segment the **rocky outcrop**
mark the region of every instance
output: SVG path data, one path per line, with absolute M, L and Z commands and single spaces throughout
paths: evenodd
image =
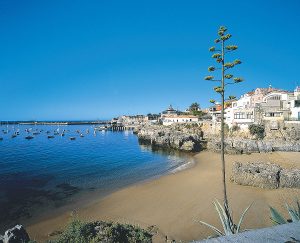
M 282 139 L 272 140 L 258 140 L 239 138 L 227 138 L 225 141 L 225 152 L 229 154 L 253 153 L 258 152 L 258 153 L 262 152 L 283 151 L 289 152 L 290 151 L 296 152 L 300 152 L 300 141 L 296 140 L 294 141 L 280 140 Z M 220 138 L 210 138 L 207 143 L 207 149 L 217 152 L 219 152 L 221 148 Z
M 202 138 L 203 134 L 200 128 L 196 123 L 194 126 L 182 125 L 163 126 L 157 125 L 146 126 L 141 128 L 136 132 L 140 142 L 150 144 L 154 146 L 165 148 L 169 148 L 184 151 L 192 152 L 196 152 L 201 150 L 203 146 L 202 142 L 203 142 Z
M 275 164 L 269 163 L 258 162 L 254 163 L 243 164 L 239 162 L 235 162 L 233 166 L 231 180 L 236 183 L 242 185 L 246 185 L 269 189 L 275 189 L 279 187 L 279 174 L 281 170 L 281 167 Z
M 291 188 L 300 188 L 300 169 L 282 169 L 280 173 L 280 187 Z
M 29 235 L 28 234 L 22 225 L 16 225 L 16 226 L 10 229 L 5 232 L 4 236 L 0 236 L 0 243 L 26 243 L 30 241 Z
M 221 146 L 219 132 L 215 133 L 208 133 L 209 129 L 204 126 L 208 124 L 203 123 L 201 124 L 174 124 L 170 126 L 156 125 L 145 125 L 135 129 L 134 133 L 136 133 L 142 143 L 147 143 L 153 146 L 168 148 L 179 150 L 196 152 L 206 148 L 211 151 L 218 152 L 221 150 Z M 287 151 L 300 152 L 300 140 L 298 137 L 280 136 L 282 137 L 270 136 L 266 137 L 262 140 L 258 140 L 251 136 L 240 136 L 237 134 L 227 134 L 225 141 L 225 152 L 229 154 L 256 153 L 278 151 Z
M 240 185 L 244 185 L 257 187 L 269 189 L 286 188 L 300 188 L 300 169 L 282 169 L 280 166 L 273 163 L 257 162 L 251 162 L 244 164 L 236 161 L 233 165 L 232 172 L 231 181 L 236 183 Z

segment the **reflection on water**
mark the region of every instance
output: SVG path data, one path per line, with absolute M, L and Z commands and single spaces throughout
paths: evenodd
M 59 207 L 69 202 L 73 195 L 90 190 L 96 190 L 101 195 L 131 184 L 168 173 L 182 167 L 189 160 L 189 156 L 175 151 L 157 150 L 145 145 L 139 145 L 137 137 L 130 131 L 118 132 L 95 132 L 92 126 L 85 125 L 79 126 L 20 126 L 11 127 L 0 126 L 0 135 L 3 139 L 0 144 L 0 231 L 16 223 L 22 223 L 22 220 L 34 216 L 37 211 Z M 32 139 L 24 139 L 28 136 L 32 136 Z M 76 140 L 69 140 L 73 136 Z

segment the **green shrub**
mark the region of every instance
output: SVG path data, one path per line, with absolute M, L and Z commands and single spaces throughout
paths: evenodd
M 83 222 L 79 220 L 73 220 L 67 227 L 55 240 L 49 241 L 49 243 L 93 243 L 108 242 L 141 243 L 143 242 L 148 243 L 152 242 L 152 234 L 145 230 L 138 227 L 127 224 L 123 224 L 110 222 L 99 221 L 87 223 Z
M 240 129 L 241 128 L 237 125 L 233 125 L 235 126 L 232 126 L 231 130 L 233 131 L 231 132 L 239 131 Z
M 264 126 L 263 125 L 251 124 L 248 128 L 251 135 L 254 135 L 258 138 L 256 139 L 262 139 L 264 138 L 265 130 Z
M 226 136 L 229 132 L 230 131 L 229 126 L 228 124 L 224 124 L 224 133 Z

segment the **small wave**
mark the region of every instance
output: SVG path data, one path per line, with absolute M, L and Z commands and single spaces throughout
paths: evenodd
M 176 167 L 171 169 L 169 173 L 172 174 L 188 169 L 194 166 L 195 164 L 195 160 L 193 159 L 188 160 L 186 163 L 180 164 L 180 165 Z

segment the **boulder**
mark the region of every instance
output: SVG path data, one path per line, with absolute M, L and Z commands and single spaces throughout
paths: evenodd
M 195 143 L 193 141 L 189 140 L 190 141 L 185 141 L 183 144 L 180 149 L 186 151 L 194 151 L 195 149 Z
M 300 169 L 282 169 L 280 173 L 280 187 L 287 188 L 300 188 Z
M 281 167 L 277 165 L 272 163 L 256 162 L 252 162 L 245 164 L 239 162 L 235 162 L 233 166 L 231 180 L 236 183 L 240 185 L 245 185 L 263 188 L 271 189 L 275 189 L 279 187 L 279 174 L 281 170 Z
M 16 225 L 16 226 L 6 231 L 3 237 L 2 243 L 26 243 L 30 241 L 29 235 L 28 234 L 22 225 Z M 1 239 L 0 237 L 0 241 L 1 243 Z

